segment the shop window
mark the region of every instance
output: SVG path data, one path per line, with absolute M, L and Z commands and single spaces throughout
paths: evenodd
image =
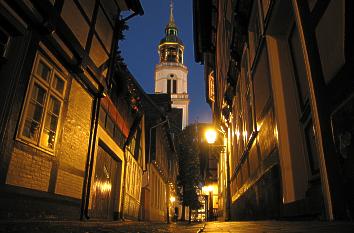
M 24 140 L 28 141 L 36 146 L 52 151 L 54 150 L 61 113 L 63 102 L 66 85 L 66 81 L 56 68 L 47 61 L 42 56 L 37 55 L 32 73 L 24 109 L 22 116 L 19 137 Z

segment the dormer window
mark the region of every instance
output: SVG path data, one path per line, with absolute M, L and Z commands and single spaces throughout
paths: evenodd
M 169 29 L 168 34 L 171 35 L 176 35 L 177 34 L 175 29 Z

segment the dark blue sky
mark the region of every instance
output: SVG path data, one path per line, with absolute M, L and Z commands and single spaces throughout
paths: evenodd
M 158 61 L 158 54 L 157 49 L 159 42 L 164 36 L 164 30 L 169 18 L 169 8 L 170 0 L 141 0 L 145 14 L 142 16 L 136 16 L 128 21 L 129 30 L 125 32 L 125 40 L 120 43 L 122 54 L 129 69 L 134 76 L 147 93 L 154 93 L 154 68 Z M 203 75 L 203 66 L 194 62 L 193 27 L 192 0 L 174 0 L 174 15 L 175 21 L 179 29 L 179 36 L 182 40 L 185 46 L 184 63 L 189 69 L 188 80 L 188 90 L 191 101 L 189 107 L 189 123 L 198 122 L 211 122 L 211 112 L 209 107 L 205 101 L 205 89 Z

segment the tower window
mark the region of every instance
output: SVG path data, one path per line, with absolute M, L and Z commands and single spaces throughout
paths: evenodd
M 176 35 L 176 31 L 173 29 L 169 29 L 169 35 Z
M 167 62 L 176 62 L 177 52 L 176 48 L 171 47 L 169 48 L 168 49 Z
M 167 80 L 167 93 L 169 94 L 173 93 L 171 94 L 176 94 L 177 92 L 177 80 L 169 80 L 171 79 Z
M 179 56 L 178 57 L 179 63 L 183 63 L 183 58 L 182 60 L 183 56 L 182 51 L 183 50 L 179 49 Z
M 170 74 L 170 78 L 173 78 L 175 76 L 172 74 Z
M 172 93 L 175 94 L 177 93 L 177 80 L 173 80 L 173 88 Z
M 171 94 L 171 80 L 167 80 L 167 93 L 170 94 Z

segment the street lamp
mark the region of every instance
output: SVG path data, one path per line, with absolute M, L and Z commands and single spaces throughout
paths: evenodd
M 212 144 L 215 143 L 217 135 L 216 131 L 213 129 L 208 129 L 205 134 L 205 136 L 207 140 L 208 144 Z
M 231 200 L 230 185 L 230 170 L 228 148 L 228 142 L 227 145 L 214 145 L 214 144 L 216 140 L 217 134 L 216 130 L 212 129 L 208 129 L 205 134 L 205 136 L 209 145 L 212 146 L 224 148 L 226 148 L 226 158 L 225 162 L 226 172 L 226 197 L 225 199 L 226 203 L 225 214 L 225 220 L 230 220 L 230 204 Z M 227 137 L 228 137 L 223 130 L 217 129 L 217 130 L 223 134 L 224 138 Z
M 171 195 L 170 200 L 172 204 L 175 202 L 176 198 L 173 196 L 172 197 Z

